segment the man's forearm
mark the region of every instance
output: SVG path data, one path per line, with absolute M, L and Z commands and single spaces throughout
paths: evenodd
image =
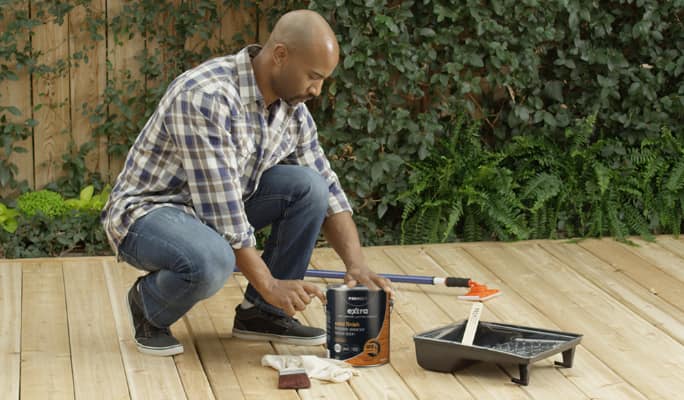
M 270 287 L 273 283 L 274 279 L 266 265 L 256 249 L 257 248 L 249 247 L 235 250 L 236 259 L 236 263 L 241 272 L 254 287 L 257 291 L 263 295 Z
M 322 229 L 325 237 L 336 252 L 340 256 L 347 267 L 352 266 L 365 264 L 365 259 L 361 250 L 361 246 L 357 229 L 350 212 L 341 212 L 332 215 L 326 218 Z

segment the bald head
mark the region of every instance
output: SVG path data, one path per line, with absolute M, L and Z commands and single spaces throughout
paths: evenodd
M 333 31 L 327 22 L 322 16 L 315 12 L 310 10 L 298 10 L 284 14 L 277 22 L 264 48 L 270 50 L 278 44 L 283 44 L 291 51 L 315 51 L 320 55 L 337 56 L 339 51 L 337 40 Z
M 332 74 L 339 60 L 339 47 L 334 32 L 325 19 L 315 12 L 308 10 L 297 10 L 283 15 L 277 22 L 269 38 L 252 62 L 259 88 L 267 104 L 279 98 L 284 100 L 289 104 L 294 105 L 320 95 L 323 81 Z

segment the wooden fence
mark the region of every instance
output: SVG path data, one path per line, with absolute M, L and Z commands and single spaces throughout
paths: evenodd
M 139 34 L 132 38 L 119 38 L 120 43 L 115 42 L 113 34 L 106 30 L 106 40 L 94 41 L 82 27 L 88 15 L 82 5 L 70 11 L 61 25 L 53 22 L 47 22 L 35 27 L 31 43 L 32 52 L 42 54 L 38 60 L 38 64 L 51 64 L 60 59 L 66 59 L 77 49 L 88 49 L 85 54 L 90 62 L 71 66 L 66 74 L 37 76 L 28 74 L 25 69 L 17 71 L 18 80 L 7 80 L 0 82 L 0 105 L 17 107 L 21 112 L 21 117 L 11 116 L 11 123 L 33 118 L 40 123 L 34 128 L 32 137 L 20 143 L 28 152 L 11 154 L 10 162 L 18 166 L 17 180 L 27 180 L 31 188 L 38 189 L 62 176 L 62 156 L 68 152 L 68 145 L 72 141 L 78 146 L 93 140 L 92 133 L 93 126 L 82 112 L 83 103 L 93 105 L 101 102 L 107 80 L 107 62 L 111 63 L 114 72 L 128 69 L 134 74 L 140 74 L 139 66 L 135 56 L 145 49 L 153 49 L 157 44 L 153 41 L 145 41 Z M 211 41 L 222 39 L 229 43 L 236 32 L 243 32 L 245 40 L 250 43 L 266 37 L 266 18 L 258 19 L 259 9 L 244 8 L 238 12 L 234 10 L 219 10 L 223 18 Z M 108 154 L 105 139 L 99 139 L 97 149 L 90 152 L 86 159 L 86 165 L 89 170 L 99 172 L 105 177 L 114 178 L 121 169 L 123 160 Z M 91 0 L 91 11 L 107 16 L 108 23 L 119 14 L 128 0 Z M 33 0 L 20 2 L 15 11 L 20 9 L 30 13 Z M 247 24 L 256 24 L 255 37 L 249 37 L 244 29 Z M 0 20 L 0 33 L 4 32 L 10 20 Z M 259 6 L 263 9 L 268 5 L 262 1 Z M 172 0 L 178 5 L 182 0 Z M 34 109 L 40 103 L 40 109 Z

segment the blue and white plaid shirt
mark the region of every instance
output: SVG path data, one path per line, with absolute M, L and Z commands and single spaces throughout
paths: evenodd
M 144 127 L 131 148 L 122 171 L 118 177 L 102 214 L 102 222 L 113 250 L 118 254 L 118 248 L 133 222 L 152 210 L 162 207 L 175 207 L 195 216 L 222 235 L 234 249 L 256 246 L 254 231 L 245 214 L 244 203 L 256 190 L 263 172 L 279 163 L 306 165 L 319 172 L 328 182 L 330 191 L 328 215 L 344 211 L 351 211 L 351 207 L 318 141 L 316 126 L 306 106 L 302 103 L 292 107 L 280 99 L 267 109 L 257 85 L 250 59 L 261 49 L 257 46 L 248 46 L 237 54 L 210 60 L 182 74 L 171 83 L 156 110 Z

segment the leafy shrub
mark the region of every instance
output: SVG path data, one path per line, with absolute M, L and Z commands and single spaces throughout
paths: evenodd
M 66 205 L 71 208 L 78 210 L 83 210 L 98 211 L 102 210 L 108 199 L 111 190 L 111 186 L 106 186 L 103 191 L 98 194 L 94 194 L 95 189 L 93 185 L 89 185 L 80 191 L 79 198 L 75 199 L 69 199 L 65 201 Z
M 99 214 L 95 212 L 77 212 L 73 211 L 56 218 L 51 218 L 43 214 L 36 214 L 32 216 L 19 216 L 18 221 L 18 227 L 13 234 L 0 230 L 0 248 L 5 258 L 50 257 L 63 256 L 70 253 L 79 253 L 91 255 L 100 254 L 110 254 L 104 231 L 99 220 Z
M 638 234 L 650 241 L 654 232 L 680 234 L 684 212 L 684 136 L 675 137 L 670 129 L 663 128 L 658 138 L 646 138 L 631 146 L 615 138 L 596 136 L 596 116 L 589 116 L 566 128 L 564 137 L 554 142 L 543 136 L 518 136 L 497 152 L 487 147 L 476 133 L 476 125 L 465 125 L 460 118 L 447 139 L 440 140 L 434 151 L 424 160 L 411 164 L 410 189 L 399 196 L 404 208 L 401 227 L 402 243 L 419 243 L 455 240 L 558 238 L 610 235 L 625 241 L 630 234 Z
M 127 2 L 118 16 L 100 12 L 80 1 L 31 3 L 31 13 L 1 9 L 0 16 L 14 21 L 0 37 L 0 81 L 17 78 L 17 64 L 35 75 L 64 73 L 72 63 L 89 62 L 77 47 L 69 58 L 46 66 L 25 39 L 44 18 L 62 25 L 75 5 L 84 9 L 88 17 L 82 29 L 92 40 L 142 38 L 147 46 L 135 56 L 141 71 L 107 70 L 107 85 L 100 103 L 85 105 L 83 111 L 94 125 L 94 138 L 106 137 L 109 155 L 124 155 L 175 75 L 212 56 L 233 52 L 248 42 L 263 41 L 262 20 L 272 24 L 279 15 L 293 8 L 310 7 L 326 17 L 337 33 L 341 47 L 341 62 L 318 98 L 310 104 L 321 133 L 321 141 L 353 204 L 364 244 L 385 244 L 412 241 L 493 238 L 501 239 L 641 234 L 681 231 L 684 122 L 684 0 L 623 0 L 584 2 L 573 0 L 463 0 L 385 1 L 333 0 L 257 2 L 215 1 L 176 2 L 160 1 Z M 0 188 L 26 188 L 14 180 L 18 170 L 8 157 L 24 150 L 17 144 L 41 125 L 0 99 Z M 91 180 L 83 160 L 98 147 L 91 143 L 75 148 L 62 159 L 66 173 L 55 189 L 73 196 Z M 228 13 L 251 13 L 259 23 L 230 38 L 216 37 L 217 26 Z M 440 214 L 441 224 L 423 232 L 418 220 Z M 479 122 L 476 130 L 457 118 L 465 111 Z M 451 187 L 431 187 L 441 179 L 452 182 Z
M 97 194 L 93 194 L 93 186 L 82 189 L 79 199 L 65 199 L 58 193 L 47 190 L 25 193 L 17 199 L 18 209 L 11 209 L 0 202 L 0 224 L 4 229 L 0 229 L 0 257 L 14 258 L 33 257 L 60 256 L 72 253 L 93 255 L 94 254 L 111 254 L 105 233 L 100 222 L 100 212 L 108 196 L 109 187 Z
M 62 216 L 68 211 L 68 207 L 63 197 L 58 193 L 48 190 L 39 190 L 41 191 L 28 192 L 21 195 L 17 200 L 17 208 L 23 213 L 28 216 L 32 216 L 38 213 L 41 213 L 49 217 L 57 217 Z
M 657 201 L 665 216 L 644 208 L 645 200 L 662 191 L 661 176 L 641 183 L 638 195 L 624 202 L 625 194 L 636 190 L 631 180 L 638 171 L 621 168 L 633 164 L 621 151 L 641 154 L 642 143 L 655 153 L 668 151 L 655 144 L 665 126 L 675 138 L 684 138 L 684 1 L 631 0 L 582 2 L 577 1 L 499 0 L 489 2 L 432 0 L 399 2 L 344 0 L 314 0 L 309 5 L 332 21 L 341 45 L 341 64 L 330 79 L 315 109 L 315 116 L 334 165 L 356 205 L 366 243 L 396 243 L 401 239 L 420 242 L 435 239 L 435 231 L 407 236 L 422 215 L 440 212 L 445 228 L 456 215 L 463 198 L 457 185 L 469 182 L 452 181 L 453 190 L 431 186 L 445 197 L 433 198 L 423 191 L 422 204 L 405 204 L 407 191 L 414 194 L 422 189 L 409 187 L 424 180 L 448 178 L 429 168 L 449 167 L 449 161 L 440 157 L 456 157 L 451 166 L 464 167 L 450 178 L 480 177 L 478 195 L 510 179 L 501 189 L 510 197 L 513 190 L 518 199 L 491 197 L 461 212 L 468 230 L 457 227 L 455 239 L 548 237 L 608 234 L 623 237 L 628 233 L 678 232 L 679 201 L 670 190 L 670 199 Z M 475 141 L 452 137 L 456 116 L 464 110 L 480 122 Z M 572 140 L 565 133 L 579 134 L 578 120 L 591 124 L 583 149 L 571 150 Z M 665 171 L 677 165 L 668 155 L 649 171 Z M 448 156 L 443 147 L 455 142 L 465 146 Z M 590 213 L 585 207 L 602 209 L 602 213 Z M 413 176 L 423 166 L 423 179 Z M 504 225 L 492 222 L 496 219 L 509 220 Z M 575 150 L 576 157 L 564 157 Z
M 16 231 L 18 225 L 17 218 L 20 213 L 16 210 L 8 207 L 4 204 L 0 203 L 0 227 L 9 233 L 12 233 Z
M 479 124 L 471 122 L 466 126 L 466 118 L 462 115 L 454 124 L 449 134 L 439 140 L 431 154 L 423 160 L 410 165 L 412 169 L 409 181 L 410 189 L 398 197 L 404 204 L 401 227 L 401 243 L 445 242 L 459 237 L 469 241 L 492 239 L 492 231 L 497 239 L 523 239 L 528 237 L 529 233 L 522 215 L 522 205 L 515 192 L 516 182 L 512 179 L 513 173 L 503 163 L 503 155 L 487 149 L 481 142 L 478 132 Z M 463 219 L 462 229 L 455 229 Z

